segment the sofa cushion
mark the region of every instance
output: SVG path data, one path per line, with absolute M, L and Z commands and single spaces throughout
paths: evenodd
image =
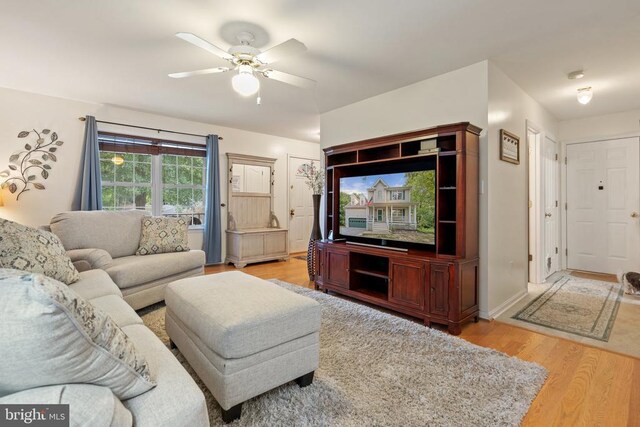
M 69 404 L 69 426 L 114 427 L 123 427 L 132 426 L 133 420 L 131 413 L 113 393 L 109 388 L 87 384 L 65 384 L 33 388 L 9 395 L 0 399 L 0 404 L 31 404 L 36 405 Z
M 45 274 L 50 277 L 68 284 L 78 281 L 78 272 L 58 238 L 50 232 L 26 226 L 0 218 L 0 267 Z
M 120 328 L 134 324 L 143 324 L 142 320 L 136 313 L 131 306 L 128 305 L 120 296 L 114 295 L 108 295 L 88 300 L 93 306 L 98 308 L 105 312 Z
M 104 270 L 96 269 L 79 272 L 79 280 L 68 286 L 76 293 L 83 298 L 88 300 L 107 295 L 113 295 L 122 296 L 120 289 L 115 284 L 108 274 Z
M 183 279 L 169 284 L 165 292 L 165 300 L 168 309 L 211 350 L 225 358 L 242 358 L 313 333 L 320 329 L 320 305 L 312 299 L 284 289 L 277 285 L 241 272 L 232 271 L 198 277 Z
M 133 413 L 135 427 L 179 426 L 200 427 L 209 427 L 209 422 L 204 395 L 192 378 L 176 358 L 162 342 L 158 339 L 156 335 L 143 325 L 130 325 L 122 329 L 141 351 L 146 359 L 157 380 L 157 386 L 153 389 L 132 399 L 126 400 L 122 403 Z
M 189 251 L 188 240 L 188 223 L 182 218 L 177 218 L 160 216 L 158 217 L 147 216 L 142 219 L 142 235 L 139 247 L 136 252 L 136 255 L 145 255 Z
M 40 274 L 35 274 L 0 268 L 0 344 L 0 396 L 40 386 L 71 383 L 88 383 L 108 387 L 121 399 L 130 398 L 149 390 L 154 386 L 148 364 L 125 334 L 106 313 L 96 308 L 63 284 Z
M 156 254 L 148 256 L 130 256 L 117 258 L 104 270 L 108 273 L 119 288 L 123 289 L 135 286 L 194 269 L 203 266 L 205 261 L 205 256 L 203 251 L 199 250 L 193 250 L 186 252 Z
M 141 234 L 141 219 L 146 214 L 142 211 L 75 211 L 60 213 L 53 217 L 50 222 L 51 229 L 60 239 L 67 250 L 94 248 L 105 249 L 113 258 L 131 255 L 135 253 L 139 245 Z

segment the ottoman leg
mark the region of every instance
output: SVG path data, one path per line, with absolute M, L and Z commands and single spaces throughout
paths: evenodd
M 169 345 L 170 349 L 176 349 L 177 347 L 173 341 L 173 340 L 170 339 L 169 341 Z
M 295 380 L 298 385 L 302 388 L 308 386 L 312 384 L 314 375 L 314 371 L 311 372 L 306 374 L 300 377 Z
M 225 423 L 229 423 L 241 417 L 242 403 L 241 403 L 234 406 L 227 410 L 221 408 L 222 418 L 224 422 Z

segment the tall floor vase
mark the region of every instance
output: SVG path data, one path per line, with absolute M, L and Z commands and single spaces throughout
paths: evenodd
M 319 222 L 319 215 L 321 198 L 321 194 L 313 194 L 313 225 L 311 231 L 307 254 L 307 264 L 309 279 L 313 282 L 318 266 L 318 262 L 316 254 L 316 241 L 322 238 Z

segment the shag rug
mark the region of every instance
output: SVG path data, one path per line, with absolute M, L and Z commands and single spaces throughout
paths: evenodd
M 567 274 L 561 274 L 548 289 L 512 317 L 515 319 L 602 341 L 608 341 L 616 318 L 623 293 L 623 288 L 621 284 L 587 279 Z
M 271 280 L 284 288 L 312 298 L 322 305 L 322 324 L 320 338 L 320 366 L 311 386 L 300 388 L 292 382 L 252 399 L 244 404 L 241 418 L 230 426 L 498 426 L 518 426 L 547 377 L 547 371 L 537 364 L 526 362 L 491 349 L 484 348 L 414 322 L 336 297 L 276 280 Z M 145 323 L 168 345 L 168 339 L 164 327 L 164 305 L 157 305 L 140 312 Z M 177 349 L 172 351 L 205 393 L 212 427 L 222 425 L 219 406 Z

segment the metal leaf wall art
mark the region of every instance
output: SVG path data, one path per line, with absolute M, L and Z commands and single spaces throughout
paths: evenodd
M 45 181 L 50 175 L 53 163 L 57 162 L 57 157 L 56 153 L 59 147 L 65 143 L 58 138 L 57 132 L 52 132 L 48 129 L 44 129 L 39 132 L 34 129 L 31 131 L 22 131 L 16 136 L 19 138 L 26 138 L 31 135 L 35 138 L 35 141 L 25 143 L 24 150 L 12 154 L 9 158 L 9 164 L 7 169 L 0 172 L 0 178 L 7 178 L 1 185 L 2 190 L 6 188 L 13 194 L 17 193 L 16 200 L 18 200 L 23 193 L 30 191 L 32 187 L 38 190 L 45 190 L 45 184 L 38 182 L 41 177 Z

